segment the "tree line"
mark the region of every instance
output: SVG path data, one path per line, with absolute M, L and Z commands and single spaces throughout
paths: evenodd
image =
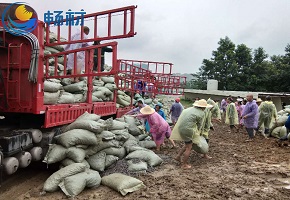
M 218 41 L 219 47 L 212 52 L 212 57 L 209 59 L 204 59 L 198 73 L 192 74 L 195 79 L 187 83 L 187 88 L 200 89 L 206 89 L 208 79 L 214 79 L 219 81 L 218 90 L 241 91 L 250 91 L 273 92 L 290 92 L 290 43 L 285 48 L 285 55 L 277 55 L 269 56 L 262 47 L 253 50 L 244 44 L 235 45 L 228 36 Z

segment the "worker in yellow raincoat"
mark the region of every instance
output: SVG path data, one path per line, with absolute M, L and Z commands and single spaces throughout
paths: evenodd
M 239 124 L 238 118 L 238 114 L 234 101 L 233 103 L 233 99 L 230 97 L 228 98 L 227 99 L 228 105 L 226 109 L 226 119 L 225 123 L 230 125 L 230 132 L 233 133 L 235 128 L 236 130 L 237 128 L 238 127 L 234 126 Z
M 262 135 L 265 136 L 269 136 L 270 124 L 277 121 L 277 111 L 276 107 L 271 100 L 271 98 L 270 96 L 266 96 L 266 101 L 262 102 L 260 106 L 259 107 L 259 118 L 257 131 L 260 127 L 264 125 L 264 129 L 262 131 Z

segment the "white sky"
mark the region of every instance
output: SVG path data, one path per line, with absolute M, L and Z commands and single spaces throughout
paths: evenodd
M 228 36 L 236 45 L 243 43 L 252 49 L 262 46 L 268 54 L 284 54 L 284 49 L 290 41 L 290 0 L 94 0 L 64 0 L 54 1 L 26 0 L 25 2 L 29 4 L 36 10 L 40 19 L 43 19 L 43 13 L 47 11 L 61 10 L 66 11 L 70 9 L 77 11 L 84 9 L 87 13 L 91 13 L 114 8 L 132 5 L 137 5 L 136 14 L 135 30 L 138 34 L 133 38 L 118 40 L 119 44 L 118 49 L 118 58 L 171 62 L 174 63 L 174 72 L 187 73 L 191 73 L 196 72 L 201 65 L 203 58 L 211 58 L 211 52 L 217 48 L 219 39 Z M 10 1 L 2 0 L 2 2 L 12 2 Z

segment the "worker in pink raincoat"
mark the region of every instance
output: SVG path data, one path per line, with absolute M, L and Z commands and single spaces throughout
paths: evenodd
M 173 140 L 169 139 L 171 135 L 171 130 L 169 125 L 154 109 L 149 106 L 144 106 L 140 111 L 141 114 L 136 116 L 139 118 L 143 118 L 147 120 L 149 124 L 150 128 L 150 132 L 154 141 L 156 144 L 157 151 L 160 151 L 160 147 L 164 142 L 165 136 L 170 141 L 174 148 L 176 146 Z

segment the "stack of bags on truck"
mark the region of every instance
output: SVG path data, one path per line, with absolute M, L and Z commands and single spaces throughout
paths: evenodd
M 277 123 L 273 123 L 270 130 L 270 134 L 272 137 L 279 138 L 283 137 L 287 135 L 287 127 L 286 129 L 285 124 L 287 120 L 290 113 L 290 106 L 285 106 L 285 109 L 282 110 L 278 112 L 278 114 Z
M 77 83 L 73 83 L 73 79 L 68 78 L 60 79 L 49 79 L 45 80 L 44 85 L 44 104 L 47 105 L 60 104 L 81 103 L 87 101 L 87 90 L 88 90 L 86 78 L 84 77 L 80 77 L 81 81 Z M 114 76 L 106 76 L 102 77 L 96 77 L 93 81 L 93 87 L 92 102 L 105 102 L 114 100 L 114 91 L 117 90 L 117 85 L 115 84 L 115 80 Z M 64 56 L 58 57 L 58 66 L 54 67 L 55 61 L 53 57 L 48 60 L 49 64 L 48 72 L 44 71 L 44 73 L 48 73 L 50 76 L 59 75 L 64 75 Z M 131 100 L 130 96 L 126 94 L 122 91 L 119 91 L 117 97 L 118 103 L 117 107 L 125 107 L 131 105 Z M 45 45 L 44 55 L 48 55 L 58 53 L 64 51 L 64 47 L 60 45 L 49 47 Z M 50 31 L 49 36 L 50 42 L 57 42 L 57 35 Z M 107 72 L 111 71 L 112 67 L 105 65 L 104 68 L 106 73 Z M 61 41 L 66 41 L 66 39 L 60 37 Z M 44 34 L 44 38 L 46 37 Z M 57 72 L 57 74 L 54 73 Z
M 44 160 L 47 164 L 60 163 L 60 170 L 47 179 L 44 185 L 44 192 L 54 192 L 60 187 L 64 193 L 70 196 L 76 196 L 86 187 L 96 187 L 100 185 L 101 178 L 99 173 L 103 173 L 107 169 L 115 167 L 115 163 L 123 159 L 127 161 L 129 171 L 136 172 L 144 172 L 150 167 L 154 167 L 159 165 L 163 162 L 161 158 L 148 148 L 156 148 L 155 144 L 145 132 L 142 123 L 138 120 L 129 116 L 113 120 L 114 119 L 102 120 L 99 115 L 84 113 L 71 124 L 63 128 L 63 133 L 55 137 L 56 144 L 51 144 Z M 115 187 L 112 182 L 104 181 L 106 186 Z

